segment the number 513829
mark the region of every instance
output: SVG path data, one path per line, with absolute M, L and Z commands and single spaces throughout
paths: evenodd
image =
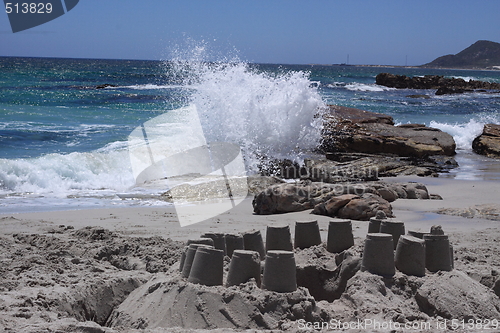
M 23 3 L 22 4 L 16 3 L 6 3 L 5 5 L 6 13 L 8 14 L 12 13 L 19 14 L 19 13 L 26 14 L 30 13 L 31 14 L 50 14 L 53 8 L 52 3 Z

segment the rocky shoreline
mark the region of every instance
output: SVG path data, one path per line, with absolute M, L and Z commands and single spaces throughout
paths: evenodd
M 422 77 L 410 77 L 403 75 L 398 75 L 387 73 L 381 73 L 376 76 L 376 84 L 392 88 L 403 89 L 436 89 L 435 95 L 456 94 L 475 92 L 481 92 L 485 93 L 490 92 L 498 93 L 500 89 L 500 84 L 476 80 L 472 80 L 466 81 L 460 78 L 445 78 L 444 76 L 436 75 L 426 75 Z
M 428 127 L 421 124 L 407 124 L 395 126 L 392 117 L 382 114 L 346 107 L 331 105 L 328 112 L 325 116 L 325 121 L 322 135 L 323 139 L 320 149 L 326 152 L 338 152 L 380 154 L 384 153 L 400 156 L 422 158 L 435 155 L 454 156 L 456 145 L 452 136 L 438 129 Z

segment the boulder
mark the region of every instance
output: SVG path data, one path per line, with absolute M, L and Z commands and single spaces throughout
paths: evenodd
M 370 193 L 365 193 L 359 197 L 355 197 L 342 207 L 338 211 L 336 215 L 338 217 L 344 219 L 358 220 L 365 221 L 369 220 L 372 217 L 376 217 L 377 211 L 382 210 L 388 216 L 393 216 L 392 212 L 392 208 L 389 202 L 381 197 L 377 195 Z
M 492 124 L 485 124 L 483 130 L 482 134 L 474 139 L 472 145 L 473 150 L 478 154 L 483 155 L 494 158 L 500 158 L 500 125 Z
M 252 203 L 255 214 L 261 215 L 294 212 L 312 209 L 313 214 L 357 220 L 366 220 L 375 216 L 379 210 L 384 212 L 387 216 L 392 217 L 392 208 L 389 202 L 399 198 L 408 199 L 427 199 L 431 198 L 425 185 L 412 182 L 404 183 L 371 182 L 361 183 L 331 184 L 320 182 L 301 181 L 296 183 L 286 183 L 273 185 L 256 195 Z
M 313 204 L 311 200 L 315 191 L 316 190 L 309 186 L 298 186 L 295 184 L 284 184 L 282 185 L 274 185 L 269 187 L 255 196 L 252 202 L 255 214 L 262 215 L 293 212 L 301 211 L 313 208 Z
M 350 108 L 334 106 L 330 106 L 330 113 L 325 118 L 321 149 L 326 152 L 366 153 L 371 154 L 392 154 L 401 156 L 422 158 L 433 155 L 454 155 L 456 146 L 455 142 L 452 136 L 438 129 L 428 127 L 418 124 L 395 126 L 391 117 L 366 111 Z
M 318 204 L 313 211 L 314 214 L 330 216 L 333 217 L 337 215 L 338 211 L 350 202 L 351 200 L 360 198 L 359 196 L 352 194 L 344 194 L 346 195 L 341 195 L 330 199 L 323 204 Z
M 335 184 L 317 183 L 306 181 L 303 182 L 278 184 L 269 187 L 255 196 L 252 202 L 255 214 L 262 215 L 293 212 L 301 211 L 314 208 L 318 204 L 323 203 L 334 197 L 346 194 L 351 194 L 360 195 L 364 193 L 376 192 L 375 188 L 361 184 Z

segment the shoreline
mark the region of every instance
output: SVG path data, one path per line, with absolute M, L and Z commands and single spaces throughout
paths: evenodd
M 39 197 L 35 198 L 25 197 L 11 197 L 7 196 L 3 198 L 4 203 L 0 208 L 0 216 L 24 214 L 31 214 L 74 211 L 88 211 L 106 209 L 126 209 L 130 208 L 134 209 L 149 208 L 154 209 L 173 208 L 172 202 L 161 201 L 153 197 L 149 198 L 155 200 L 150 202 L 147 197 L 144 198 L 131 196 L 131 200 L 119 198 L 115 198 L 120 194 L 115 194 L 114 197 L 101 197 L 97 196 L 93 197 L 68 197 L 60 199 L 49 197 Z M 460 165 L 444 173 L 440 173 L 438 178 L 430 177 L 420 177 L 416 176 L 411 181 L 434 184 L 436 179 L 451 180 L 459 180 L 469 182 L 481 182 L 496 181 L 500 182 L 500 160 L 491 158 L 477 154 L 470 150 L 458 150 L 454 157 Z M 389 182 L 397 182 L 398 177 L 381 177 L 381 180 Z M 10 204 L 11 202 L 17 205 L 13 208 Z M 17 204 L 16 200 L 23 203 Z
M 293 224 L 297 220 L 317 219 L 322 229 L 322 236 L 326 240 L 325 230 L 332 217 L 310 214 L 311 210 L 293 213 L 266 215 L 254 215 L 252 207 L 253 196 L 248 196 L 242 203 L 229 211 L 207 220 L 190 226 L 180 227 L 174 206 L 100 208 L 7 214 L 0 214 L 3 235 L 21 232 L 30 232 L 45 233 L 61 225 L 71 226 L 77 229 L 89 226 L 98 226 L 130 236 L 147 236 L 160 235 L 177 240 L 186 240 L 208 231 L 213 231 L 229 233 L 246 231 L 255 228 L 264 229 L 267 224 Z M 473 223 L 475 227 L 492 227 L 498 222 L 476 217 L 472 219 L 463 217 L 437 214 L 437 209 L 457 209 L 480 205 L 495 205 L 500 181 L 462 180 L 450 178 L 435 178 L 412 176 L 399 176 L 380 179 L 386 182 L 418 182 L 426 185 L 430 193 L 442 195 L 443 200 L 420 200 L 398 199 L 392 203 L 395 218 L 409 224 L 407 229 L 426 229 L 435 224 L 442 224 L 444 229 L 464 231 Z M 368 221 L 353 221 L 353 225 L 358 232 L 355 236 L 364 237 L 362 226 L 367 226 Z

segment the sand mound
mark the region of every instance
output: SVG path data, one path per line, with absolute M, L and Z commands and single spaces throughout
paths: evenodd
M 189 283 L 177 277 L 164 276 L 158 276 L 133 292 L 112 314 L 107 324 L 112 327 L 142 328 L 175 327 L 202 329 L 227 328 L 242 329 L 258 328 L 263 329 L 278 329 L 284 321 L 295 321 L 301 319 L 309 321 L 324 321 L 328 319 L 327 315 L 316 307 L 314 299 L 305 288 L 300 288 L 295 292 L 281 294 L 260 289 L 253 281 L 237 286 L 226 288 L 222 286 L 210 287 Z
M 2 326 L 24 332 L 36 332 L 45 330 L 56 331 L 53 323 L 61 318 L 68 317 L 82 321 L 94 321 L 96 326 L 104 325 L 113 309 L 121 303 L 131 292 L 151 278 L 151 272 L 168 270 L 171 264 L 179 260 L 179 250 L 182 244 L 158 237 L 144 238 L 124 237 L 105 229 L 97 227 L 75 230 L 62 226 L 51 229 L 50 234 L 15 234 L 11 236 L 0 237 L 0 310 L 3 314 L 0 318 L 0 332 L 3 332 Z M 75 321 L 68 325 L 75 328 Z M 99 332 L 92 329 L 87 332 Z M 137 263 L 134 267 L 131 263 Z
M 418 290 L 416 295 L 416 299 L 420 306 L 421 310 L 432 316 L 436 315 L 450 319 L 454 318 L 467 320 L 472 319 L 500 319 L 500 300 L 490 289 L 474 280 L 461 271 L 453 271 L 451 272 L 441 272 L 428 277 L 423 284 Z

